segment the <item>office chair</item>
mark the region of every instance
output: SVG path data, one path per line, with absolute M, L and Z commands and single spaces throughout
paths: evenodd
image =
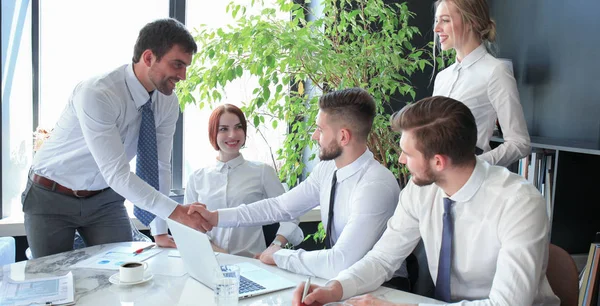
M 561 306 L 577 306 L 578 302 L 579 289 L 578 280 L 579 277 L 576 265 L 572 257 L 563 249 L 555 245 L 551 244 L 549 246 L 549 255 L 546 275 L 549 283 L 553 291 L 561 300 Z

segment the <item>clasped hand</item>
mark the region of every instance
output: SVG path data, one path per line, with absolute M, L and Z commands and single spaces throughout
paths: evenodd
M 202 232 L 206 232 L 209 231 L 218 224 L 218 211 L 210 211 L 207 209 L 205 204 L 198 203 L 194 203 L 189 205 L 187 213 L 188 215 L 198 219 L 199 222 L 202 229 L 198 229 Z
M 186 205 L 178 205 L 169 217 L 173 220 L 188 226 L 197 230 L 204 233 L 211 230 L 217 225 L 218 221 L 218 211 L 212 211 L 212 212 L 207 209 L 205 204 L 197 203 L 198 202 Z

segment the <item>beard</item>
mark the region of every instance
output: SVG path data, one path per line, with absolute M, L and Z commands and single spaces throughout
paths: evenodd
M 437 179 L 432 170 L 429 166 L 424 172 L 423 177 L 419 178 L 413 175 L 412 180 L 414 184 L 421 187 L 430 185 L 436 182 L 438 180 Z
M 149 78 L 150 80 L 154 85 L 156 89 L 157 90 L 163 94 L 168 96 L 172 94 L 174 89 L 175 89 L 175 85 L 173 84 L 172 86 L 171 81 L 173 81 L 173 83 L 177 83 L 178 79 L 168 77 L 158 78 L 158 76 L 154 73 L 154 69 L 151 68 Z
M 319 159 L 323 161 L 333 160 L 338 157 L 341 156 L 342 152 L 342 147 L 338 145 L 335 141 L 333 141 L 326 147 L 321 147 L 319 154 Z

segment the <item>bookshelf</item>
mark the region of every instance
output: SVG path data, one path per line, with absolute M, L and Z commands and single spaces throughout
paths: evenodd
M 598 179 L 600 172 L 600 143 L 559 139 L 531 136 L 532 155 L 528 158 L 532 160 L 532 156 L 551 156 L 551 173 L 549 182 L 542 180 L 537 180 L 537 186 L 547 199 L 547 203 L 551 228 L 551 243 L 558 245 L 572 254 L 588 253 L 590 243 L 594 241 L 595 233 L 600 231 L 600 197 Z M 493 137 L 491 142 L 500 143 L 504 140 L 499 137 Z M 517 173 L 520 165 L 514 165 L 511 169 Z M 542 172 L 546 172 L 547 167 L 540 167 Z M 527 177 L 531 181 L 531 172 Z M 545 188 L 550 183 L 549 191 Z M 543 188 L 539 182 L 545 183 Z

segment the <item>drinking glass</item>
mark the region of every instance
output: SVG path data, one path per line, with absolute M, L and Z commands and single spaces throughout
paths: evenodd
M 240 275 L 240 270 L 238 266 L 234 265 L 223 265 L 219 268 L 216 268 L 214 272 L 215 276 L 215 288 L 214 292 L 215 302 L 218 306 L 238 306 L 239 287 Z

